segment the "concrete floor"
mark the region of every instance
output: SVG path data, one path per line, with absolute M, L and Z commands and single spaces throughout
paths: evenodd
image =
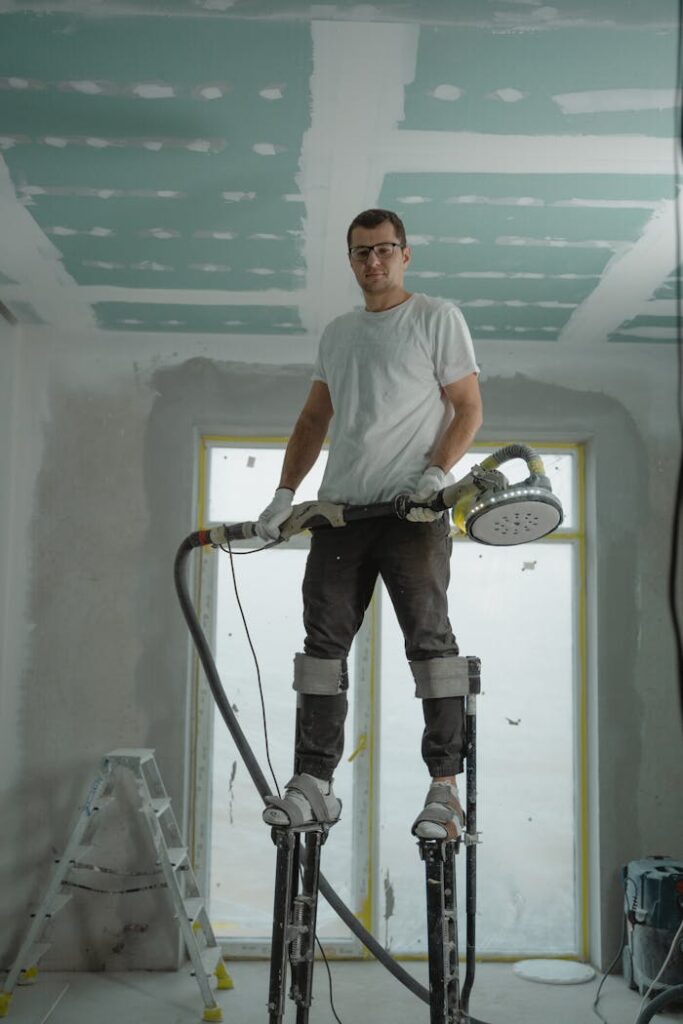
M 186 969 L 177 973 L 43 973 L 34 986 L 16 988 L 7 1020 L 16 1024 L 199 1024 L 204 1010 L 197 985 Z M 473 1017 L 491 1024 L 598 1024 L 591 1007 L 600 979 L 585 984 L 558 986 L 529 982 L 516 977 L 511 964 L 480 964 L 470 1006 Z M 336 1012 L 342 1024 L 429 1024 L 428 1008 L 376 963 L 331 963 Z M 217 994 L 225 1024 L 267 1024 L 268 965 L 262 962 L 236 962 L 226 964 L 235 988 Z M 628 990 L 620 977 L 609 977 L 604 986 L 598 1008 L 608 1024 L 634 1024 L 640 1003 L 639 996 Z M 330 1008 L 326 970 L 322 963 L 315 968 L 315 1000 L 310 1016 L 311 1024 L 336 1024 Z M 683 1022 L 683 1009 L 678 1012 L 666 1012 L 653 1018 L 657 1022 Z M 426 966 L 422 963 L 406 965 L 423 984 L 426 979 Z M 295 1020 L 295 1007 L 289 1002 L 284 1020 L 289 1024 Z

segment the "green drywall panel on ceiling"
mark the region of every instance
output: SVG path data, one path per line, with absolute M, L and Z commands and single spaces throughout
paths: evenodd
M 253 334 L 301 334 L 302 330 L 297 307 L 281 306 L 192 306 L 186 305 L 102 302 L 93 305 L 100 328 L 105 329 L 139 331 L 153 331 L 190 333 Z
M 23 15 L 4 18 L 0 47 L 0 65 L 7 74 L 52 83 L 51 88 L 22 91 L 7 89 L 0 93 L 3 133 L 31 138 L 38 136 L 127 139 L 218 140 L 219 152 L 194 152 L 177 145 L 153 152 L 135 145 L 99 149 L 71 143 L 63 148 L 19 142 L 4 154 L 15 184 L 50 187 L 180 191 L 196 204 L 206 203 L 207 194 L 229 192 L 295 194 L 301 139 L 310 122 L 308 86 L 311 70 L 311 44 L 309 27 L 295 24 L 255 26 L 252 22 L 200 22 L 151 18 L 115 19 Z M 82 79 L 119 82 L 123 90 L 141 82 L 167 81 L 187 92 L 181 98 L 145 100 L 132 96 L 85 95 L 58 90 L 55 83 Z M 189 89 L 209 82 L 229 83 L 226 98 L 210 101 L 191 97 Z M 251 229 L 277 233 L 293 226 L 289 211 L 282 221 Z M 264 100 L 258 90 L 271 86 L 282 89 L 282 100 Z M 262 143 L 276 147 L 275 155 L 261 155 L 251 148 Z
M 168 240 L 117 235 L 113 237 L 72 236 L 68 237 L 51 236 L 52 242 L 62 254 L 67 265 L 86 259 L 92 259 L 119 262 L 155 261 L 167 264 L 180 270 L 192 264 L 203 263 L 225 264 L 238 268 L 266 268 L 276 271 L 288 271 L 299 265 L 299 244 L 293 239 L 278 241 L 255 241 L 243 240 L 227 241 L 211 238 L 185 238 Z
M 406 90 L 404 128 L 499 133 L 523 135 L 633 133 L 669 137 L 674 125 L 672 109 L 590 113 L 564 113 L 552 97 L 556 95 L 621 89 L 670 91 L 675 78 L 676 56 L 675 33 L 658 29 L 618 32 L 590 27 L 550 32 L 495 33 L 487 29 L 467 28 L 421 27 L 415 80 Z M 451 85 L 463 91 L 456 101 L 436 99 L 432 94 L 439 85 Z M 514 103 L 490 95 L 501 89 L 514 89 L 525 95 Z
M 514 5 L 504 0 L 373 0 L 363 8 L 358 4 L 358 0 L 339 0 L 329 3 L 315 3 L 311 0 L 244 0 L 238 9 L 250 14 L 265 13 L 283 9 L 305 13 L 314 10 L 317 17 L 324 17 L 326 10 L 330 15 L 358 12 L 364 10 L 399 21 L 403 18 L 437 20 L 444 24 L 488 21 L 499 30 L 504 30 L 507 21 L 512 22 L 521 16 L 537 21 L 539 28 L 550 27 L 555 19 L 602 21 L 614 24 L 652 24 L 653 20 L 663 19 L 669 24 L 674 25 L 676 14 L 675 0 L 602 0 L 597 4 L 592 0 L 565 0 L 550 9 L 540 1 L 536 4 L 522 0 Z M 174 0 L 179 4 L 192 2 L 192 0 Z
M 71 144 L 61 147 L 20 143 L 4 153 L 15 185 L 71 190 L 173 191 L 181 193 L 180 198 L 95 198 L 88 196 L 34 196 L 29 199 L 31 213 L 40 226 L 88 230 L 97 225 L 122 233 L 161 227 L 188 237 L 198 231 L 221 231 L 241 235 L 259 233 L 283 235 L 301 230 L 303 205 L 284 201 L 281 195 L 299 192 L 296 183 L 302 135 L 309 123 L 308 82 L 311 70 L 311 44 L 309 27 L 292 23 L 281 26 L 243 22 L 173 20 L 152 18 L 120 19 L 22 15 L 2 18 L 0 65 L 7 74 L 50 82 L 85 79 L 119 82 L 124 89 L 139 81 L 168 81 L 186 91 L 180 99 L 145 100 L 131 96 L 83 95 L 54 89 L 25 91 L 5 90 L 0 96 L 3 114 L 2 129 L 6 134 L 130 138 L 225 139 L 225 148 L 221 152 L 197 153 L 173 146 L 154 153 L 137 146 L 96 148 Z M 207 101 L 191 97 L 190 89 L 214 80 L 230 86 L 225 99 Z M 258 96 L 259 88 L 281 86 L 284 99 L 271 101 Z M 271 157 L 253 152 L 252 145 L 265 142 L 283 149 Z M 227 202 L 222 192 L 254 195 L 245 203 Z M 287 261 L 298 265 L 295 246 L 289 241 Z
M 284 272 L 275 272 L 263 275 L 239 268 L 229 269 L 220 267 L 213 271 L 188 267 L 169 267 L 155 263 L 147 265 L 143 262 L 103 267 L 85 261 L 77 265 L 69 265 L 65 268 L 80 286 L 109 286 L 130 289 L 149 289 L 197 290 L 259 293 L 265 289 L 276 289 L 287 292 L 295 292 L 301 287 L 302 279 Z
M 651 210 L 568 207 L 526 207 L 483 205 L 454 205 L 447 206 L 425 205 L 418 213 L 420 229 L 414 233 L 445 237 L 454 236 L 475 238 L 482 243 L 491 243 L 501 236 L 528 237 L 534 239 L 562 239 L 572 242 L 599 240 L 633 241 L 638 238 L 651 215 Z M 413 215 L 409 213 L 410 224 L 413 232 Z
M 243 91 L 243 95 L 277 83 L 300 93 L 296 86 L 308 81 L 311 71 L 311 39 L 309 26 L 291 21 L 284 22 L 195 18 L 119 17 L 24 13 L 2 16 L 2 32 L 0 36 L 0 65 L 4 75 L 54 82 L 79 80 L 110 81 L 125 84 L 140 82 L 165 82 L 190 90 L 199 85 L 224 82 Z M 166 100 L 156 100 L 155 105 L 163 107 Z M 302 96 L 299 102 L 306 109 L 306 98 Z
M 608 341 L 616 342 L 659 344 L 677 344 L 680 325 L 676 317 L 643 314 L 623 323 L 620 328 L 609 336 Z M 666 336 L 660 336 L 662 331 L 666 332 Z
M 584 301 L 597 285 L 599 278 L 593 276 L 582 279 L 565 280 L 546 277 L 535 279 L 512 276 L 508 278 L 423 278 L 407 272 L 406 282 L 410 290 L 442 294 L 458 303 L 484 300 L 500 302 L 509 301 L 538 302 L 558 302 L 576 305 Z
M 489 20 L 499 28 L 523 14 L 531 21 L 536 20 L 540 29 L 552 26 L 553 18 L 541 4 L 518 8 L 502 5 L 501 0 L 392 0 L 375 0 L 370 4 L 362 6 L 355 0 L 339 0 L 318 3 L 313 0 L 240 0 L 234 6 L 234 0 L 145 0 L 145 10 L 162 15 L 202 15 L 205 10 L 210 18 L 272 17 L 277 15 L 283 18 L 315 16 L 320 19 L 347 18 L 352 15 L 390 19 L 394 21 L 432 19 L 445 23 Z M 594 0 L 563 0 L 562 6 L 555 9 L 558 17 L 634 25 L 651 25 L 653 21 L 664 20 L 673 25 L 676 11 L 675 0 L 601 0 L 597 9 Z M 31 0 L 31 9 L 57 9 L 71 5 L 68 0 Z M 117 8 L 122 11 L 139 12 L 139 0 L 118 0 Z M 18 9 L 24 5 L 21 0 L 14 0 Z
M 411 264 L 413 271 L 443 272 L 449 275 L 467 273 L 495 272 L 513 275 L 520 272 L 531 273 L 542 273 L 549 276 L 563 274 L 600 275 L 613 255 L 612 249 L 582 249 L 565 247 L 510 245 L 483 245 L 479 244 L 439 246 L 434 242 L 425 247 L 420 247 L 419 254 Z
M 347 20 L 351 16 L 397 21 L 434 20 L 445 24 L 489 21 L 501 30 L 508 24 L 515 25 L 520 17 L 544 30 L 553 24 L 555 11 L 556 17 L 576 21 L 586 20 L 626 25 L 650 25 L 661 20 L 673 26 L 676 10 L 675 0 L 600 0 L 599 6 L 592 0 L 563 0 L 563 4 L 549 11 L 542 3 L 515 6 L 496 0 L 376 0 L 366 5 L 359 5 L 358 0 L 340 0 L 318 3 L 313 0 L 241 0 L 236 4 L 228 0 L 145 0 L 145 10 L 162 15 L 201 15 L 205 12 L 210 19 L 220 18 L 263 17 L 337 19 Z M 68 6 L 67 0 L 31 0 L 31 9 L 57 9 Z M 117 8 L 122 11 L 138 12 L 139 0 L 118 0 Z M 22 0 L 14 0 L 19 9 Z
M 655 299 L 677 299 L 679 292 L 683 296 L 683 280 L 674 272 L 664 281 L 654 293 L 652 297 Z
M 567 321 L 572 313 L 571 309 L 529 307 L 508 307 L 503 305 L 488 307 L 469 307 L 463 311 L 469 325 L 473 330 L 482 324 L 504 325 L 509 328 L 513 329 L 517 327 L 528 329 L 538 329 L 542 327 L 561 328 Z
M 156 228 L 167 229 L 189 238 L 197 231 L 229 231 L 241 239 L 255 233 L 283 234 L 302 231 L 303 203 L 286 202 L 279 196 L 258 196 L 253 200 L 238 202 L 227 201 L 218 194 L 190 194 L 179 198 L 113 196 L 109 198 L 43 195 L 31 196 L 27 208 L 38 224 L 47 228 L 58 226 L 85 231 L 97 226 L 106 228 L 133 239 L 142 232 Z M 244 191 L 237 186 L 236 192 Z
M 268 142 L 284 146 L 293 142 L 298 149 L 298 137 L 307 124 L 307 95 L 308 79 L 291 81 L 280 100 L 266 100 L 258 93 L 271 83 L 265 76 L 259 83 L 235 87 L 222 99 L 207 100 L 188 97 L 144 100 L 133 95 L 85 95 L 56 87 L 19 89 L 5 88 L 0 93 L 3 134 L 15 134 L 35 139 L 44 136 L 91 136 L 118 139 L 184 139 L 209 138 L 224 146 Z M 200 76 L 202 70 L 199 66 L 195 73 Z
M 221 269 L 211 272 L 183 266 L 157 270 L 133 259 L 129 264 L 110 268 L 94 266 L 84 262 L 66 265 L 67 270 L 79 285 L 105 285 L 133 289 L 141 288 L 184 290 L 249 291 L 257 292 L 270 288 L 293 292 L 301 287 L 302 279 L 287 272 L 276 272 L 265 275 L 256 274 L 245 268 Z
M 529 198 L 547 205 L 574 200 L 596 201 L 651 202 L 672 198 L 674 194 L 674 183 L 670 174 L 658 175 L 573 174 L 561 173 L 555 174 L 459 173 L 413 173 L 389 172 L 385 176 L 381 192 L 380 206 L 391 204 L 403 215 L 433 205 L 469 205 L 447 201 L 461 197 L 485 197 L 495 200 Z M 429 198 L 427 203 L 404 203 L 401 197 L 422 196 Z
M 5 159 L 14 181 L 45 188 L 64 187 L 71 188 L 165 191 L 177 191 L 201 200 L 213 194 L 220 198 L 222 191 L 236 191 L 231 185 L 236 176 L 248 183 L 248 192 L 272 194 L 274 187 L 281 192 L 296 191 L 294 176 L 298 170 L 299 152 L 287 151 L 271 156 L 260 156 L 248 145 L 237 144 L 220 153 L 192 152 L 179 146 L 153 153 L 137 146 L 97 148 L 79 145 L 69 145 L 63 148 L 43 144 L 39 145 L 18 145 L 5 152 Z
M 671 195 L 671 178 L 662 175 L 634 176 L 557 174 L 520 175 L 492 174 L 424 174 L 390 173 L 385 177 L 378 206 L 396 210 L 403 219 L 409 237 L 426 236 L 429 244 L 413 246 L 412 271 L 440 272 L 450 275 L 463 272 L 542 273 L 546 275 L 570 274 L 599 276 L 617 248 L 592 242 L 623 243 L 637 240 L 653 214 L 653 205 Z M 575 201 L 644 204 L 634 207 L 555 205 Z M 494 244 L 504 238 L 532 240 L 540 244 Z M 442 239 L 465 239 L 457 244 Z M 410 202 L 416 196 L 429 201 Z M 555 298 L 549 285 L 548 299 Z M 468 201 L 448 202 L 461 197 Z
M 15 284 L 16 282 L 15 280 L 0 271 L 0 285 Z

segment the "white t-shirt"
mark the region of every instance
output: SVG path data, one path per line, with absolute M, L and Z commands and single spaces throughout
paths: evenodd
M 436 442 L 452 418 L 452 406 L 440 389 L 478 370 L 469 330 L 459 309 L 450 302 L 416 293 L 403 303 L 384 312 L 352 311 L 333 320 L 322 335 L 313 377 L 329 387 L 334 413 L 331 423 L 329 456 L 318 498 L 361 505 L 386 500 L 414 486 L 427 465 Z

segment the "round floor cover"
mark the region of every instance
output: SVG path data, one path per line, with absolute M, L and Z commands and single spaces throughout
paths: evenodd
M 579 984 L 587 982 L 593 979 L 595 975 L 594 969 L 589 965 L 566 960 L 538 959 L 529 959 L 515 963 L 513 969 L 515 974 L 526 980 L 549 984 Z

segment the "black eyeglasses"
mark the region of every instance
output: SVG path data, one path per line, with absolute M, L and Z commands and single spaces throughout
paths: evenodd
M 356 262 L 366 262 L 369 258 L 371 252 L 375 252 L 379 259 L 388 259 L 393 255 L 395 248 L 404 249 L 405 245 L 394 242 L 383 242 L 370 246 L 353 246 L 349 248 L 348 253 L 351 259 Z

